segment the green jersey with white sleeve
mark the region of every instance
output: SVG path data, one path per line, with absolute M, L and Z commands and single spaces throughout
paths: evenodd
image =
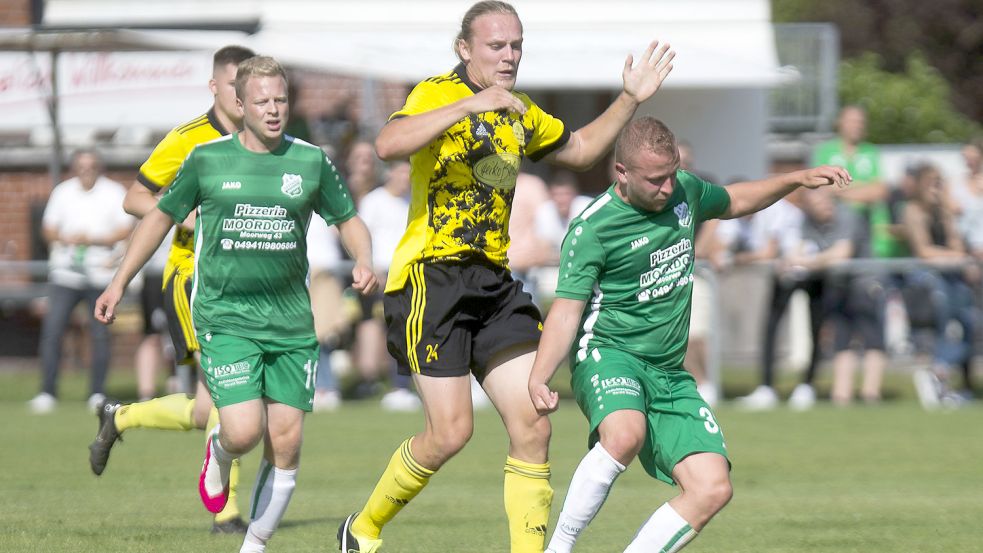
M 242 145 L 236 133 L 198 146 L 190 153 L 157 207 L 178 222 L 183 221 L 192 210 L 197 210 L 195 229 L 195 275 L 191 303 L 192 317 L 197 335 L 207 337 L 208 333 L 234 335 L 260 341 L 267 340 L 314 341 L 313 319 L 306 281 L 308 266 L 305 236 L 313 213 L 317 213 L 330 225 L 344 222 L 356 214 L 347 186 L 335 167 L 318 147 L 288 136 L 276 150 L 268 153 L 251 152 Z
M 721 216 L 730 205 L 729 195 L 723 188 L 709 183 L 681 169 L 676 174 L 676 186 L 665 207 L 657 212 L 642 210 L 627 203 L 618 196 L 613 186 L 594 200 L 570 225 L 562 247 L 556 297 L 587 301 L 576 342 L 572 346 L 571 368 L 593 354 L 596 347 L 614 348 L 636 356 L 656 367 L 669 370 L 682 369 L 688 338 L 693 277 L 695 232 L 697 222 Z

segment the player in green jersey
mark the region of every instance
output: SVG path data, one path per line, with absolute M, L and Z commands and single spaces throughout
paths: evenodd
M 824 166 L 722 188 L 679 169 L 679 154 L 673 133 L 661 122 L 648 116 L 629 123 L 616 143 L 616 182 L 572 221 L 563 245 L 555 300 L 549 312 L 530 377 L 529 392 L 537 411 L 544 415 L 558 408 L 558 397 L 547 384 L 566 355 L 570 355 L 573 389 L 579 406 L 590 421 L 589 451 L 575 472 L 547 553 L 570 553 L 579 534 L 599 510 L 615 479 L 637 455 L 649 475 L 680 487 L 681 493 L 658 509 L 642 527 L 624 552 L 679 551 L 730 500 L 732 493 L 724 438 L 711 410 L 697 392 L 695 381 L 683 368 L 688 333 L 692 285 L 694 228 L 697 222 L 714 218 L 736 218 L 761 210 L 800 186 L 846 185 L 852 178 L 842 167 Z
M 343 242 L 355 260 L 353 287 L 370 294 L 378 284 L 371 267 L 371 248 L 368 230 L 358 217 L 344 181 L 318 147 L 282 134 L 289 112 L 286 75 L 280 65 L 270 57 L 254 57 L 240 63 L 235 82 L 237 105 L 243 117 L 243 131 L 198 146 L 190 153 L 170 188 L 139 226 L 116 277 L 97 302 L 96 317 L 109 324 L 126 285 L 154 251 L 174 223 L 183 221 L 192 210 L 196 210 L 194 286 L 191 301 L 192 320 L 201 348 L 201 362 L 221 422 L 209 438 L 199 484 L 200 497 L 211 512 L 221 511 L 228 499 L 229 471 L 233 461 L 265 440 L 264 454 L 253 495 L 250 523 L 240 552 L 262 552 L 284 513 L 294 488 L 299 458 L 304 413 L 312 408 L 318 353 L 306 281 L 308 268 L 305 237 L 312 212 L 338 227 Z

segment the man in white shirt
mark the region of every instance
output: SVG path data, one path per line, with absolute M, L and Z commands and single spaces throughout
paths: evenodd
M 569 225 L 570 221 L 581 213 L 594 198 L 580 194 L 576 176 L 571 171 L 559 170 L 548 183 L 549 200 L 538 207 L 535 217 L 535 227 L 537 236 L 550 242 L 558 254 Z
M 75 306 L 84 299 L 88 302 L 87 315 L 92 343 L 92 375 L 88 405 L 93 409 L 104 399 L 103 388 L 109 364 L 110 349 L 108 328 L 92 318 L 96 299 L 111 280 L 121 256 L 121 242 L 127 238 L 134 225 L 134 219 L 125 213 L 122 206 L 125 190 L 121 184 L 102 175 L 103 165 L 98 153 L 91 150 L 81 150 L 73 155 L 72 168 L 76 176 L 61 183 L 51 193 L 42 220 L 42 233 L 50 248 L 49 265 L 49 288 L 47 309 L 42 325 L 39 353 L 43 377 L 41 392 L 28 403 L 34 413 L 46 413 L 52 411 L 56 405 L 58 371 L 61 360 L 63 337 Z

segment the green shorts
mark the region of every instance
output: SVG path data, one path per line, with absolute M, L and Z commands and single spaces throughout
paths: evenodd
M 259 342 L 243 337 L 221 334 L 208 333 L 197 336 L 201 349 L 201 363 L 210 393 L 216 407 L 222 407 L 254 399 L 266 398 L 308 412 L 312 410 L 318 359 L 318 346 L 316 340 L 310 339 L 281 341 L 274 343 L 267 341 Z
M 585 360 L 576 364 L 572 374 L 572 387 L 578 404 L 590 423 L 589 449 L 599 440 L 598 427 L 605 416 L 615 411 L 627 409 L 640 411 L 647 416 L 647 432 L 645 442 L 639 454 L 640 462 L 648 473 L 655 478 L 673 484 L 672 472 L 677 462 L 694 453 L 713 452 L 727 457 L 723 434 L 710 408 L 697 392 L 695 381 L 685 369 L 667 370 L 657 368 L 630 354 L 615 349 L 597 348 L 592 350 Z

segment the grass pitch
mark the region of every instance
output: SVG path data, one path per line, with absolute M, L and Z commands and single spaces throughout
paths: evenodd
M 733 460 L 734 499 L 686 552 L 983 552 L 983 407 L 926 414 L 910 396 L 907 375 L 895 375 L 886 386 L 901 392 L 883 406 L 835 409 L 824 403 L 809 412 L 744 413 L 726 405 L 716 410 Z M 0 372 L 0 552 L 235 552 L 241 538 L 209 535 L 210 518 L 198 501 L 196 488 L 203 450 L 202 432 L 130 431 L 114 450 L 104 476 L 94 477 L 88 469 L 87 446 L 95 434 L 96 420 L 82 405 L 83 376 L 70 374 L 63 379 L 66 400 L 52 416 L 30 416 L 24 403 L 36 390 L 36 374 Z M 421 428 L 422 415 L 383 413 L 374 402 L 350 402 L 335 413 L 308 416 L 298 488 L 269 552 L 324 552 L 336 549 L 335 533 L 340 520 L 361 506 L 399 441 Z M 502 470 L 508 442 L 494 411 L 478 412 L 473 441 L 433 479 L 429 486 L 384 532 L 385 553 L 507 553 L 507 531 L 502 504 Z M 621 552 L 639 525 L 675 491 L 633 466 L 617 482 L 607 502 L 578 545 L 580 552 Z M 574 403 L 566 400 L 555 417 L 552 451 L 555 521 L 571 475 L 585 449 L 585 421 Z M 244 459 L 242 496 L 248 496 L 258 462 L 254 453 Z M 133 394 L 132 380 L 113 372 L 110 391 L 124 397 Z M 245 497 L 239 497 L 242 510 L 249 509 Z

